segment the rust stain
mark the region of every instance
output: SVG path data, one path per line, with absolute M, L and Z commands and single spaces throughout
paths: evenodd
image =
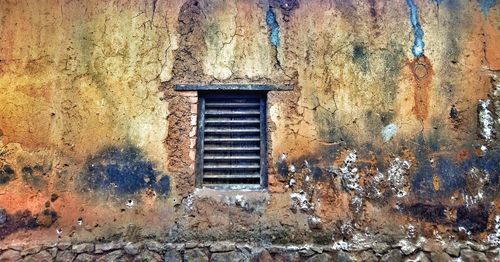
M 470 159 L 470 154 L 468 150 L 466 149 L 462 149 L 464 150 L 460 150 L 457 154 L 456 156 L 456 160 L 458 163 L 462 163 L 465 162 L 469 157 Z
M 431 88 L 432 81 L 434 73 L 431 62 L 426 56 L 422 56 L 411 61 L 409 64 L 414 77 L 414 84 L 415 88 L 414 93 L 414 106 L 413 110 L 418 120 L 423 121 L 427 119 L 429 112 L 429 103 L 430 97 L 429 93 Z
M 433 179 L 433 186 L 435 191 L 439 191 L 441 186 L 441 182 L 439 177 L 438 176 L 434 176 Z

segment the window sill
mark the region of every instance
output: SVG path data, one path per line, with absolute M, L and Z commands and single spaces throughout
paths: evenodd
M 256 203 L 267 204 L 270 199 L 270 195 L 266 189 L 252 190 L 221 190 L 208 188 L 204 187 L 205 188 L 196 188 L 193 194 L 194 198 L 199 199 L 208 199 L 213 200 L 217 202 L 225 203 L 231 205 L 242 205 L 242 203 Z
M 241 84 L 223 84 L 201 85 L 193 85 L 177 84 L 174 90 L 179 91 L 216 91 L 220 90 L 239 91 L 292 91 L 294 86 L 288 85 L 263 85 Z

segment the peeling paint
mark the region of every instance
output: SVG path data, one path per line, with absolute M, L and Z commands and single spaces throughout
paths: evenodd
M 357 159 L 357 152 L 353 149 L 347 156 L 343 163 L 343 166 L 339 168 L 341 179 L 342 177 L 342 182 L 344 189 L 349 190 L 361 190 L 361 186 L 358 183 L 359 177 L 358 172 L 358 168 L 354 166 L 355 163 Z
M 307 219 L 309 227 L 309 228 L 314 229 L 320 229 L 322 224 L 321 218 L 317 216 L 313 215 L 309 215 Z
M 407 173 L 411 165 L 410 162 L 396 158 L 392 163 L 388 170 L 388 180 L 390 181 L 391 189 L 395 192 L 397 197 L 405 197 L 408 193 L 408 185 Z
M 358 214 L 362 212 L 363 210 L 363 197 L 361 194 L 357 194 L 353 196 L 351 200 L 351 205 L 353 209 L 354 213 Z
M 477 0 L 478 4 L 479 3 L 482 13 L 486 16 L 488 16 L 489 10 L 494 7 L 497 3 L 497 0 Z
M 270 31 L 269 40 L 274 47 L 279 47 L 280 45 L 280 27 L 277 21 L 275 12 L 274 11 L 270 6 L 266 13 L 266 23 L 270 29 Z
M 465 174 L 466 178 L 466 186 L 463 194 L 465 205 L 469 207 L 478 203 L 482 201 L 484 196 L 484 189 L 487 183 L 489 183 L 490 177 L 489 172 L 473 167 L 470 171 Z
M 372 186 L 373 191 L 377 197 L 383 196 L 382 195 L 381 186 L 382 184 L 385 180 L 385 175 L 381 172 L 378 171 L 378 168 L 377 170 L 377 174 L 373 177 Z
M 495 246 L 496 246 L 500 245 L 500 215 L 496 215 L 494 221 L 494 229 L 493 233 L 488 235 L 488 239 L 487 239 L 490 245 Z
M 193 211 L 194 199 L 194 195 L 195 194 L 191 193 L 187 195 L 188 196 L 184 198 L 182 202 L 185 208 L 189 211 Z
M 391 140 L 397 132 L 398 128 L 398 127 L 396 124 L 392 123 L 384 127 L 381 133 L 383 138 L 384 142 L 387 142 Z
M 487 142 L 491 142 L 494 132 L 494 122 L 492 114 L 488 107 L 489 107 L 491 102 L 488 98 L 487 100 L 479 100 L 478 110 L 478 114 L 480 133 L 481 137 L 485 139 Z
M 305 192 L 301 192 L 297 193 L 293 193 L 289 195 L 292 201 L 291 208 L 293 210 L 309 211 L 313 211 L 315 208 L 314 204 L 310 202 L 309 198 Z

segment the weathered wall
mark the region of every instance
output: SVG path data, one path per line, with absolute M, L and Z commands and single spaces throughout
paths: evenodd
M 7 220 L 0 225 L 0 237 L 4 243 L 64 240 L 86 241 L 124 237 L 133 240 L 147 235 L 178 242 L 193 239 L 222 239 L 292 243 L 350 241 L 357 234 L 406 236 L 408 230 L 428 238 L 447 236 L 498 241 L 498 228 L 495 236 L 495 219 L 499 213 L 499 144 L 496 135 L 500 126 L 500 48 L 500 6 L 494 1 L 411 0 L 385 1 L 193 1 L 0 1 L 0 205 Z M 174 84 L 242 83 L 291 84 L 295 90 L 268 93 L 269 147 L 269 193 L 222 193 L 194 189 L 194 151 L 197 93 L 173 91 Z

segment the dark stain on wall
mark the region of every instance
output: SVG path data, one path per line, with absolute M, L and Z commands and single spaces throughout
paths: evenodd
M 434 160 L 436 164 L 435 170 L 435 174 L 439 177 L 441 186 L 439 191 L 438 195 L 446 196 L 450 196 L 452 193 L 461 188 L 465 185 L 465 180 L 463 175 L 463 169 L 456 163 L 451 159 L 446 157 L 440 156 Z
M 318 133 L 321 138 L 323 142 L 330 143 L 335 143 L 336 145 L 329 148 L 329 151 L 333 152 L 338 151 L 338 149 L 350 146 L 356 146 L 357 148 L 356 140 L 349 136 L 346 131 L 350 128 L 344 126 L 343 124 L 337 123 L 335 115 L 331 112 L 323 109 L 317 109 L 314 113 L 315 119 L 317 123 Z M 328 152 L 322 152 L 324 156 L 329 157 Z
M 158 181 L 155 186 L 155 190 L 158 194 L 163 195 L 168 195 L 170 191 L 170 177 L 168 176 L 162 176 Z
M 460 206 L 457 210 L 457 218 L 456 225 L 459 229 L 461 227 L 474 234 L 479 233 L 485 231 L 487 228 L 488 220 L 490 211 L 490 207 L 483 204 L 479 204 L 479 205 L 471 207 L 464 206 Z
M 390 111 L 388 112 L 380 112 L 380 120 L 384 126 L 389 125 L 392 121 L 394 117 L 395 113 Z
M 396 97 L 399 84 L 399 77 L 404 61 L 405 54 L 402 46 L 392 41 L 382 55 L 383 56 L 384 64 L 385 71 L 383 76 L 383 80 L 385 84 L 384 87 L 386 95 L 388 99 L 387 101 L 390 102 L 394 101 Z
M 319 180 L 323 181 L 325 180 L 323 168 L 320 167 L 321 163 L 319 156 L 315 155 L 310 155 L 308 156 L 304 156 L 300 157 L 295 160 L 291 161 L 293 165 L 297 168 L 297 172 L 301 172 L 305 174 L 306 175 L 311 175 L 311 176 L 314 180 L 319 181 Z
M 170 188 L 169 183 L 169 178 L 164 178 L 168 176 L 165 176 L 157 182 L 157 178 L 163 175 L 155 169 L 154 163 L 147 159 L 143 152 L 135 146 L 131 145 L 126 145 L 122 146 L 110 146 L 102 150 L 96 154 L 88 158 L 84 166 L 81 178 L 83 179 L 84 185 L 93 190 L 110 190 L 120 194 L 130 194 L 137 193 L 146 188 L 152 188 L 158 190 L 163 194 L 167 194 Z
M 422 220 L 434 223 L 445 224 L 448 222 L 446 214 L 446 207 L 441 204 L 434 204 L 417 203 L 413 204 L 405 205 L 400 206 L 403 213 Z
M 413 163 L 416 167 L 413 176 L 412 187 L 414 194 L 425 196 L 430 192 L 434 192 L 433 183 L 432 185 L 433 177 L 433 169 L 430 156 L 430 152 L 428 144 L 425 139 L 423 134 L 421 132 L 417 139 L 418 148 L 415 151 L 415 155 L 417 163 Z
M 45 178 L 47 176 L 48 168 L 44 168 L 44 166 L 37 164 L 32 167 L 31 165 L 27 165 L 25 166 L 21 169 L 22 177 L 26 182 L 38 188 L 43 187 L 47 185 L 47 181 L 46 183 Z
M 20 230 L 30 230 L 35 229 L 39 227 L 49 227 L 57 220 L 58 216 L 57 212 L 49 209 L 46 209 L 39 214 L 33 215 L 30 210 L 19 211 L 13 214 L 5 213 L 5 222 L 0 224 L 0 240 L 3 239 L 9 235 L 14 233 Z
M 359 43 L 354 45 L 353 51 L 352 55 L 354 63 L 356 63 L 360 68 L 363 73 L 367 73 L 369 69 L 369 63 L 368 59 L 369 59 L 365 46 L 361 43 Z
M 454 158 L 444 155 L 438 155 L 434 156 L 434 153 L 430 151 L 428 142 L 424 142 L 422 134 L 418 140 L 420 145 L 415 154 L 417 161 L 417 167 L 413 174 L 412 189 L 415 194 L 421 196 L 437 196 L 448 197 L 457 190 L 463 189 L 466 185 L 465 174 L 474 168 L 487 172 L 489 175 L 489 181 L 487 189 L 489 188 L 494 191 L 495 186 L 498 184 L 498 171 L 500 167 L 500 153 L 496 150 L 489 150 L 485 156 L 478 156 L 473 153 L 474 149 L 466 149 L 468 157 L 460 161 Z M 438 191 L 435 190 L 433 183 L 434 176 L 438 177 L 441 185 Z
M 473 206 L 464 206 L 466 205 L 448 207 L 440 203 L 436 204 L 432 204 L 416 203 L 417 204 L 403 205 L 400 206 L 401 212 L 408 215 L 424 221 L 445 225 L 454 225 L 459 231 L 464 229 L 473 234 L 484 232 L 487 228 L 488 221 L 490 213 L 490 207 L 484 204 L 480 204 Z M 447 214 L 449 212 L 454 212 L 456 209 L 456 221 L 451 221 Z
M 15 176 L 15 172 L 13 168 L 9 165 L 4 165 L 0 170 L 0 185 L 5 184 L 12 180 Z
M 283 178 L 287 178 L 288 176 L 288 165 L 286 157 L 286 155 L 283 155 L 283 156 L 279 158 L 276 164 L 277 169 L 277 173 Z
M 459 121 L 459 114 L 458 110 L 454 104 L 453 104 L 451 108 L 450 107 L 450 112 L 449 114 L 450 118 L 454 121 Z
M 36 215 L 36 219 L 37 225 L 45 227 L 50 227 L 58 218 L 58 213 L 52 209 L 46 208 L 40 214 Z
M 288 22 L 293 10 L 299 8 L 299 0 L 271 0 L 270 3 L 270 5 L 276 8 L 280 7 L 279 8 L 281 9 L 284 16 L 284 21 L 286 21 Z
M 375 23 L 377 20 L 377 15 L 376 4 L 375 0 L 368 0 L 370 7 L 370 13 L 371 17 L 375 19 Z

